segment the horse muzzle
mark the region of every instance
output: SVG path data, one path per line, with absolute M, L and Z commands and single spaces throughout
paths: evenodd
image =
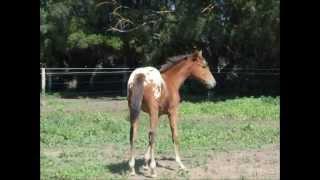
M 214 88 L 216 86 L 216 82 L 213 78 L 213 80 L 207 81 L 206 84 L 207 88 L 210 89 Z

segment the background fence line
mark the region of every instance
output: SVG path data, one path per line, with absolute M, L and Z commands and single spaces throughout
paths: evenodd
M 48 75 L 72 75 L 76 74 L 81 75 L 81 74 L 88 75 L 93 74 L 91 75 L 98 74 L 119 74 L 129 72 L 133 72 L 131 71 L 116 71 L 114 72 L 65 72 L 47 73 L 44 74 Z M 280 75 L 280 73 L 272 73 L 256 72 L 212 72 L 211 70 L 212 73 L 217 74 L 228 74 L 232 73 L 239 74 L 256 75 Z M 42 75 L 42 73 L 39 74 Z
M 62 89 L 76 89 L 78 88 L 86 90 L 82 93 L 88 94 L 96 92 L 120 92 L 120 94 L 125 95 L 126 91 L 126 84 L 130 74 L 135 68 L 127 68 L 124 67 L 120 68 L 40 68 L 41 84 L 41 92 L 44 96 L 47 90 L 52 93 L 53 87 L 58 87 Z M 212 71 L 213 74 L 228 74 L 236 76 L 245 75 L 277 76 L 280 76 L 280 68 L 269 67 L 271 68 L 222 68 L 218 71 Z M 99 90 L 99 86 L 102 86 L 105 85 L 103 90 Z M 76 92 L 80 94 L 80 92 Z
M 130 69 L 134 69 L 136 68 L 46 68 L 44 69 L 53 70 L 71 70 L 75 69 L 79 70 L 80 69 L 80 70 L 91 69 L 106 70 L 123 70 Z

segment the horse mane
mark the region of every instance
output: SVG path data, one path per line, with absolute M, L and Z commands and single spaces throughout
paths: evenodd
M 179 55 L 167 58 L 167 62 L 166 60 L 165 64 L 161 65 L 160 70 L 160 72 L 163 72 L 167 70 L 173 66 L 174 65 L 181 61 L 186 59 L 192 56 L 192 54 L 186 54 L 184 55 Z

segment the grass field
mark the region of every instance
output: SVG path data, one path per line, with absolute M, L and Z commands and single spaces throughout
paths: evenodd
M 158 179 L 180 178 L 187 179 L 205 178 L 212 179 L 279 179 L 279 136 L 280 132 L 279 123 L 280 110 L 279 105 L 279 97 L 248 97 L 246 98 L 236 98 L 222 101 L 206 102 L 183 102 L 180 107 L 180 121 L 178 126 L 180 138 L 182 160 L 190 172 L 182 172 L 178 170 L 178 166 L 173 159 L 174 154 L 170 130 L 167 117 L 162 116 L 158 128 L 156 140 L 156 154 L 158 170 Z M 130 179 L 127 174 L 127 162 L 129 155 L 129 128 L 127 103 L 124 98 L 119 100 L 105 99 L 63 99 L 57 96 L 47 96 L 42 98 L 41 115 L 41 152 L 40 156 L 41 162 L 41 179 Z M 147 144 L 148 116 L 143 112 L 140 117 L 140 121 L 136 145 L 137 151 L 137 167 L 138 179 L 147 178 L 148 172 L 140 170 L 143 155 Z

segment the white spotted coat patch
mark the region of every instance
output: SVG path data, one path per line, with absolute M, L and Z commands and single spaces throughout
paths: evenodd
M 141 67 L 143 68 L 138 68 L 133 71 L 130 76 L 128 82 L 128 90 L 132 88 L 134 82 L 133 82 L 137 74 L 144 74 L 145 76 L 144 86 L 148 85 L 152 85 L 153 87 L 154 96 L 158 99 L 160 97 L 161 93 L 162 86 L 164 83 L 163 79 L 160 73 L 156 68 L 152 67 Z

